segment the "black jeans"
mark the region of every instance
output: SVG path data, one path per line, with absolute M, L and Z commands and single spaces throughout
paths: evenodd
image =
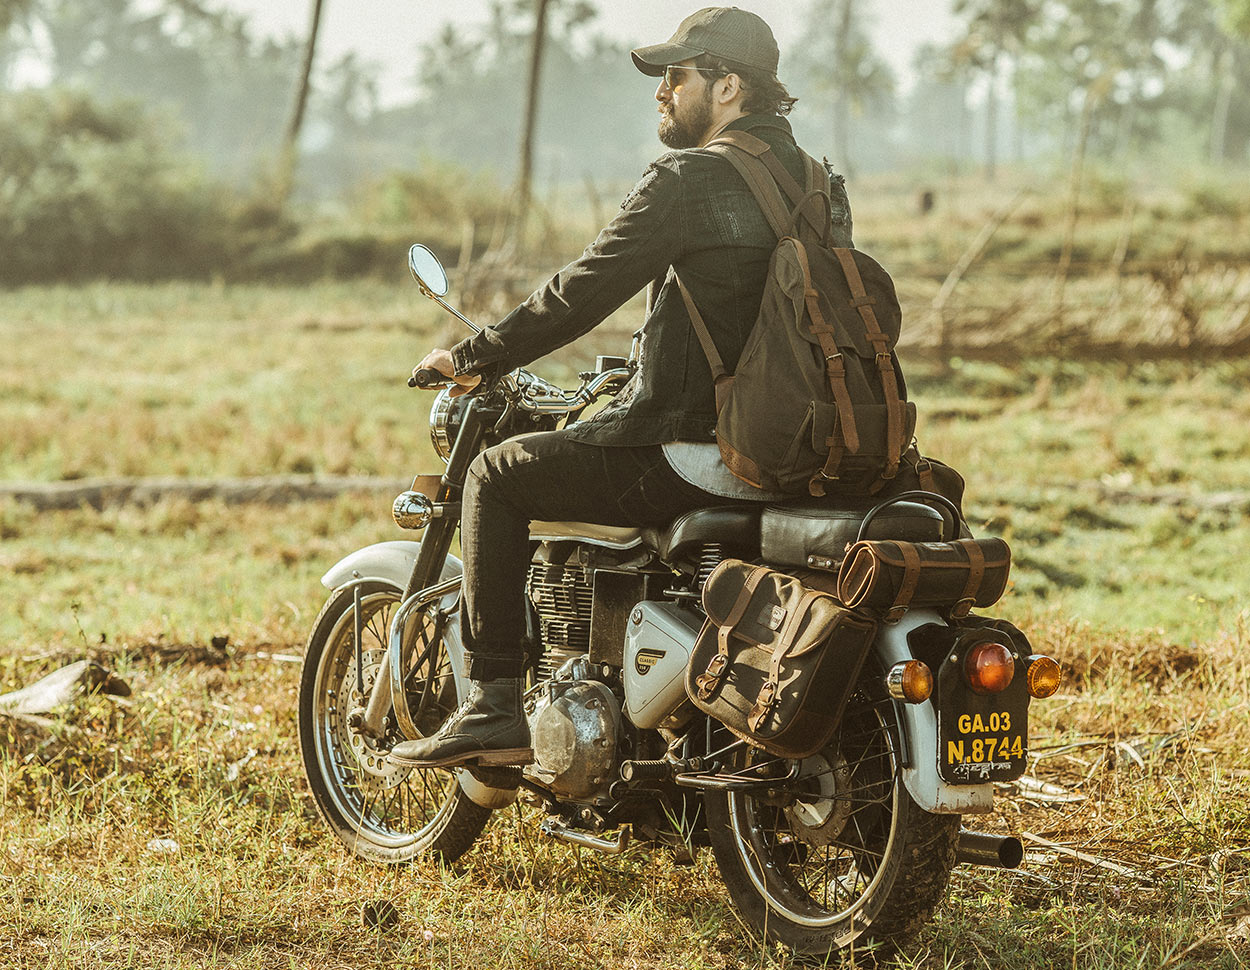
M 464 487 L 461 541 L 464 566 L 462 632 L 469 659 L 469 676 L 477 681 L 524 675 L 523 640 L 526 628 L 525 584 L 530 557 L 529 522 L 534 521 L 579 521 L 626 527 L 665 525 L 684 512 L 701 507 L 736 503 L 710 494 L 686 482 L 672 470 L 659 445 L 632 447 L 599 446 L 571 440 L 563 430 L 521 436 L 484 451 L 471 463 Z

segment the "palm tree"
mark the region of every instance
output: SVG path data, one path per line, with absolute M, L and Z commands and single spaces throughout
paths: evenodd
M 310 88 L 310 81 L 323 5 L 323 0 L 312 0 L 309 31 L 292 113 L 284 135 L 277 189 L 277 203 L 279 207 L 284 207 L 289 198 L 293 185 L 299 135 L 303 124 Z

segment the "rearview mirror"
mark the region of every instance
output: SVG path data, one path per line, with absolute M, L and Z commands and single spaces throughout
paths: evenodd
M 408 263 L 411 274 L 421 287 L 437 297 L 445 296 L 449 289 L 448 277 L 439 259 L 424 245 L 415 244 L 410 247 L 408 255 Z

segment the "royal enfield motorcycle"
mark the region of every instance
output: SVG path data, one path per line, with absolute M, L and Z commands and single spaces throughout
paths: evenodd
M 452 553 L 466 469 L 481 449 L 516 435 L 573 423 L 600 398 L 616 393 L 633 373 L 632 359 L 601 357 L 575 390 L 564 390 L 520 368 L 472 394 L 455 397 L 441 383 L 429 415 L 433 444 L 446 466 L 439 474 L 419 476 L 393 503 L 393 517 L 402 528 L 425 531 L 419 541 L 384 541 L 351 553 L 321 579 L 331 592 L 309 638 L 299 689 L 299 734 L 305 771 L 318 808 L 334 835 L 363 860 L 392 865 L 428 855 L 451 861 L 468 851 L 494 812 L 521 797 L 546 809 L 542 834 L 604 853 L 620 853 L 632 838 L 686 859 L 709 846 L 733 904 L 756 932 L 805 956 L 822 956 L 850 946 L 897 945 L 920 927 L 938 905 L 956 863 L 1012 867 L 1023 857 L 1018 840 L 963 830 L 960 817 L 992 810 L 995 783 L 1016 778 L 1026 770 L 1028 705 L 1058 687 L 1058 665 L 1033 653 L 1022 633 L 1009 624 L 967 625 L 935 609 L 913 609 L 880 624 L 832 740 L 813 756 L 787 761 L 748 743 L 693 706 L 684 684 L 692 646 L 705 620 L 700 591 L 715 567 L 729 556 L 784 571 L 833 569 L 850 542 L 865 536 L 923 542 L 948 538 L 959 514 L 939 495 L 913 494 L 880 507 L 833 508 L 810 500 L 695 510 L 660 529 L 627 529 L 572 522 L 534 522 L 528 579 L 530 684 L 523 700 L 533 739 L 534 763 L 518 768 L 413 770 L 388 764 L 387 753 L 397 742 L 432 734 L 467 692 L 467 668 L 459 626 L 460 562 Z M 446 300 L 448 277 L 430 250 L 414 245 L 408 263 L 423 293 L 475 328 Z M 438 374 L 417 373 L 410 386 L 435 384 Z

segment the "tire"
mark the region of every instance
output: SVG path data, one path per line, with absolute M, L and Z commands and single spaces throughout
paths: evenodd
M 894 703 L 876 687 L 882 677 L 870 674 L 848 705 L 839 734 L 818 754 L 801 762 L 801 779 L 771 793 L 707 792 L 706 800 L 709 834 L 717 865 L 732 900 L 748 924 L 767 940 L 788 946 L 798 957 L 822 959 L 853 947 L 887 952 L 919 931 L 943 897 L 956 854 L 961 816 L 928 814 L 913 802 L 901 780 L 899 731 Z M 734 769 L 785 777 L 795 764 L 751 748 L 739 751 Z
M 318 810 L 336 836 L 357 856 L 376 863 L 397 864 L 428 855 L 452 862 L 469 849 L 485 825 L 492 811 L 468 800 L 453 772 L 396 768 L 385 764 L 385 753 L 399 737 L 391 735 L 380 744 L 349 729 L 347 721 L 352 709 L 362 708 L 386 650 L 389 621 L 399 603 L 403 591 L 381 581 L 361 586 L 364 697 L 357 690 L 352 589 L 332 595 L 317 617 L 304 657 L 298 698 L 299 734 L 304 769 Z M 440 644 L 420 666 L 409 672 L 406 682 L 417 726 L 430 733 L 455 709 L 459 700 L 449 659 Z

